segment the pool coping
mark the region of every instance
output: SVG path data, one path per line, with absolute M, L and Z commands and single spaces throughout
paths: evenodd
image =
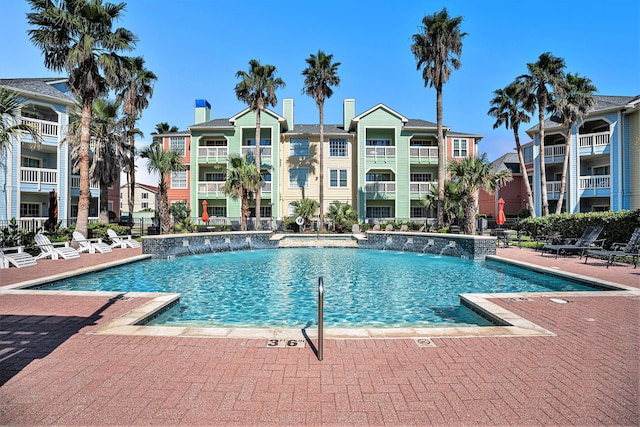
M 562 302 L 573 298 L 607 296 L 640 297 L 640 289 L 576 274 L 554 270 L 536 265 L 495 256 L 488 256 L 487 260 L 505 263 L 538 272 L 588 284 L 608 290 L 583 292 L 537 292 L 460 294 L 460 303 L 501 325 L 493 326 L 473 326 L 424 328 L 418 327 L 384 328 L 324 328 L 324 339 L 460 338 L 481 337 L 515 337 L 556 336 L 552 332 L 516 314 L 491 300 L 497 299 L 524 302 L 542 298 L 555 302 Z M 106 335 L 218 338 L 263 339 L 317 339 L 317 328 L 304 329 L 292 328 L 225 328 L 182 326 L 149 326 L 140 324 L 164 311 L 179 299 L 180 293 L 134 292 L 68 291 L 27 289 L 46 283 L 151 258 L 150 254 L 119 260 L 93 267 L 88 267 L 43 278 L 17 283 L 0 288 L 0 294 L 26 295 L 97 296 L 150 299 L 138 307 L 92 330 L 89 334 Z

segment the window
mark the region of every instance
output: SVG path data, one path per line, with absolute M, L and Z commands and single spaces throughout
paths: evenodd
M 296 209 L 294 205 L 290 203 L 289 202 L 288 208 L 289 216 L 291 216 L 295 215 L 295 211 Z
M 37 203 L 21 203 L 20 208 L 20 216 L 23 217 L 39 217 L 41 216 L 40 212 L 41 206 L 41 204 Z
M 453 156 L 456 157 L 467 157 L 468 154 L 467 149 L 468 151 L 468 146 L 467 139 L 454 139 L 453 142 Z
M 41 166 L 41 159 L 29 157 L 22 156 L 21 161 L 21 166 L 23 167 L 36 168 L 40 168 Z
M 329 169 L 329 186 L 335 188 L 344 188 L 348 187 L 347 180 L 347 169 Z
M 606 212 L 610 210 L 610 207 L 607 205 L 595 205 L 591 207 L 593 213 L 594 212 Z
M 204 144 L 204 146 L 225 146 L 227 145 L 226 140 L 206 140 Z
M 610 174 L 610 170 L 609 165 L 604 165 L 606 166 L 602 166 L 592 167 L 592 175 L 608 175 Z
M 41 120 L 52 122 L 58 122 L 58 114 L 53 110 L 50 107 L 38 105 L 30 104 L 25 106 L 21 110 L 21 116 L 23 117 Z
M 207 210 L 210 215 L 210 216 L 217 217 L 226 217 L 226 207 L 222 206 L 208 206 Z
M 177 153 L 180 157 L 184 157 L 186 152 L 185 143 L 185 137 L 170 137 L 170 141 L 169 150 L 171 152 Z
M 263 146 L 270 146 L 271 144 L 271 140 L 269 139 L 261 139 L 260 141 L 260 145 Z M 255 139 L 247 139 L 245 145 L 248 146 L 255 146 Z
M 293 168 L 289 170 L 289 188 L 309 188 L 308 175 L 308 168 Z
M 222 182 L 226 181 L 226 173 L 224 172 L 209 172 L 205 173 L 205 181 L 210 182 Z
M 346 138 L 329 138 L 329 157 L 348 157 L 348 142 Z
M 260 211 L 261 219 L 267 218 L 272 216 L 272 207 L 268 205 L 264 206 L 261 205 Z M 250 210 L 250 217 L 254 217 L 255 219 L 255 207 L 251 207 Z
M 309 155 L 309 142 L 308 138 L 292 138 L 290 141 L 290 150 L 289 155 L 293 157 L 305 157 Z
M 437 146 L 437 142 L 433 140 L 411 140 L 410 145 L 410 146 L 419 147 Z
M 187 187 L 187 171 L 180 171 L 176 172 L 172 172 L 171 175 L 171 188 L 176 189 L 186 189 Z
M 410 182 L 431 182 L 432 180 L 432 174 L 430 173 L 411 173 L 410 176 Z
M 392 146 L 391 141 L 392 140 L 381 139 L 378 139 L 374 140 L 366 140 L 366 145 L 369 146 Z
M 141 193 L 141 198 L 143 199 L 147 199 L 149 198 L 149 194 L 145 192 Z
M 369 205 L 366 209 L 366 214 L 367 218 L 391 218 L 392 216 L 391 207 L 383 206 L 375 207 L 377 206 L 369 207 Z
M 148 202 L 142 202 L 141 204 L 141 208 L 144 209 L 149 208 L 149 206 Z
M 411 207 L 411 211 L 410 214 L 412 218 L 423 218 L 427 217 L 426 212 L 426 208 L 422 207 Z
M 391 181 L 392 181 L 390 173 L 367 173 L 366 176 L 366 181 L 369 182 Z

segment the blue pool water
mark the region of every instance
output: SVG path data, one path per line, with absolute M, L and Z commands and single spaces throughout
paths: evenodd
M 461 306 L 458 295 L 464 293 L 565 291 L 585 291 L 593 288 L 496 262 L 485 262 L 442 256 L 404 252 L 364 250 L 341 248 L 286 248 L 288 249 L 227 252 L 187 256 L 169 260 L 147 260 L 55 283 L 44 289 L 157 292 L 182 292 L 179 304 L 154 320 L 149 324 L 207 326 L 212 327 L 279 327 L 298 328 L 317 325 L 317 293 L 318 277 L 323 276 L 325 293 L 324 307 L 326 327 L 416 327 L 488 325 L 487 321 L 470 310 Z

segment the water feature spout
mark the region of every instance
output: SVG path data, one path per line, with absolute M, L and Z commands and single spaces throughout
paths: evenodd
M 435 246 L 435 244 L 434 239 L 428 239 L 427 243 L 423 248 L 422 252 L 425 253 L 426 250 L 431 247 Z
M 440 251 L 440 255 L 442 255 L 449 249 L 455 249 L 456 247 L 456 242 L 453 240 L 452 240 Z
M 230 237 L 226 237 L 224 241 L 225 244 L 228 251 L 232 251 L 233 250 L 231 245 L 231 241 Z
M 386 238 L 386 241 L 384 245 L 382 250 L 384 251 L 389 246 L 393 243 L 393 238 L 389 236 L 389 237 Z
M 245 239 L 245 243 L 246 242 L 249 249 L 253 248 L 252 247 L 251 243 L 252 239 L 251 241 L 251 236 L 247 236 Z
M 413 238 L 409 237 L 402 247 L 401 251 L 404 252 L 406 247 L 413 245 Z

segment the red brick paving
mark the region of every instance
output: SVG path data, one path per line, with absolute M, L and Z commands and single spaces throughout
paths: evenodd
M 93 329 L 141 304 L 139 299 L 117 299 L 110 302 L 108 297 L 52 296 L 48 297 L 1 294 L 0 299 L 0 424 L 18 425 L 426 425 L 640 425 L 639 390 L 640 297 L 575 297 L 566 304 L 556 304 L 543 297 L 521 302 L 499 298 L 495 302 L 557 334 L 552 337 L 506 338 L 433 338 L 436 347 L 419 348 L 411 339 L 326 340 L 323 361 L 319 363 L 310 348 L 265 348 L 265 340 L 91 335 Z M 639 273 L 627 266 L 583 265 L 576 257 L 555 259 L 524 249 L 499 249 L 501 255 L 638 287 Z M 83 254 L 80 260 L 49 262 L 45 271 L 51 275 L 56 269 L 77 268 L 73 262 L 90 263 L 107 259 Z M 2 284 L 15 282 L 18 269 L 0 270 Z M 21 268 L 20 277 L 34 273 Z M 114 256 L 138 253 L 121 251 Z

